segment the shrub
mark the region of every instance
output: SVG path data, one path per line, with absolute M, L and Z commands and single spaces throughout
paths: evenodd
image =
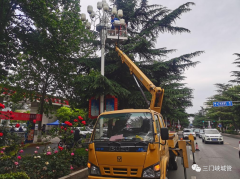
M 16 173 L 12 173 L 0 174 L 0 178 L 3 179 L 30 179 L 30 178 L 26 173 L 22 172 L 18 172 Z
M 78 167 L 87 165 L 88 157 L 88 152 L 84 149 L 76 149 L 79 145 L 73 145 L 73 147 L 69 148 L 66 145 L 60 146 L 54 151 L 49 147 L 48 149 L 44 149 L 46 153 L 44 154 L 37 151 L 33 155 L 29 156 L 22 156 L 23 150 L 26 145 L 20 142 L 19 137 L 7 129 L 6 125 L 0 126 L 0 178 L 20 178 L 25 179 L 21 173 L 17 175 L 21 176 L 19 177 L 12 176 L 12 172 L 25 172 L 29 178 L 34 179 L 42 178 L 51 179 L 56 179 L 66 175 L 70 174 L 72 169 L 76 166 Z M 63 122 L 66 124 L 60 128 L 55 128 L 50 131 L 50 137 L 44 135 L 46 141 L 57 136 L 60 137 L 59 134 L 61 134 L 61 138 L 66 139 L 66 143 L 68 142 L 73 143 L 74 139 L 74 131 L 77 126 L 84 126 L 86 123 L 81 116 L 77 116 L 79 111 L 74 113 L 76 119 L 71 119 L 71 115 L 69 118 L 71 120 Z M 36 146 L 36 150 L 40 149 Z M 73 122 L 68 122 L 73 120 Z
M 237 134 L 237 132 L 233 130 L 227 130 L 226 133 L 231 134 Z
M 70 164 L 71 157 L 69 153 L 65 150 L 64 150 L 60 152 L 59 153 L 50 155 L 40 154 L 32 156 L 23 156 L 19 167 L 22 171 L 26 171 L 26 172 L 30 177 L 32 179 L 45 178 L 49 178 L 56 179 L 63 176 L 70 174 L 70 170 L 71 162 Z
M 77 149 L 76 149 L 74 153 L 75 154 L 72 161 L 72 164 L 78 167 L 83 166 L 87 166 L 88 158 L 88 152 L 85 150 L 87 149 L 81 148 Z

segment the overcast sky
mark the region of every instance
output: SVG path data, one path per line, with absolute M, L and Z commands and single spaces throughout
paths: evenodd
M 191 6 L 192 11 L 184 14 L 180 17 L 181 19 L 177 20 L 175 26 L 183 27 L 188 29 L 192 32 L 174 35 L 166 33 L 160 35 L 157 42 L 157 48 L 165 47 L 169 49 L 177 49 L 177 52 L 170 54 L 169 58 L 176 57 L 185 54 L 197 51 L 205 51 L 205 53 L 200 56 L 193 59 L 195 61 L 201 61 L 195 68 L 188 69 L 185 74 L 186 78 L 185 82 L 187 87 L 194 89 L 193 107 L 187 109 L 187 112 L 192 113 L 197 112 L 204 103 L 207 98 L 216 94 L 216 88 L 213 84 L 220 83 L 228 83 L 229 80 L 233 79 L 230 72 L 234 70 L 240 71 L 233 63 L 237 56 L 233 55 L 235 53 L 240 53 L 240 0 L 196 0 L 192 1 L 180 0 L 148 0 L 149 4 L 157 4 L 162 5 L 172 10 L 187 2 L 194 2 L 196 6 Z M 99 0 L 81 0 L 81 11 L 86 13 L 87 5 L 92 5 L 96 11 L 96 5 Z

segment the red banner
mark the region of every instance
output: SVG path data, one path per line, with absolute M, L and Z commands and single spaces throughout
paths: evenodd
M 20 120 L 25 121 L 32 120 L 36 119 L 36 121 L 42 121 L 42 115 L 38 114 L 34 114 L 22 113 L 14 112 L 11 114 L 15 116 L 14 117 L 13 119 L 10 119 L 10 115 L 11 116 L 9 112 L 4 111 L 0 111 L 0 117 L 1 119 L 12 120 Z

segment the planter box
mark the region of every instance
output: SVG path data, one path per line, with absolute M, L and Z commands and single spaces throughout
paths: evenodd
M 79 171 L 77 171 L 66 176 L 59 178 L 60 179 L 87 179 L 88 175 L 88 168 L 85 168 Z

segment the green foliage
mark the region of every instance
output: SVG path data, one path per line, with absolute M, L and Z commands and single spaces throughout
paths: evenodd
M 232 75 L 230 75 L 235 77 L 235 79 L 233 80 L 231 80 L 229 81 L 235 83 L 240 84 L 240 72 L 238 71 L 232 71 Z M 238 53 L 233 54 L 236 55 L 238 57 L 235 61 L 235 62 L 232 63 L 235 64 L 236 64 L 238 68 L 239 66 L 240 68 L 240 54 Z
M 12 173 L 0 174 L 0 178 L 3 179 L 30 179 L 30 178 L 26 173 L 22 172 L 18 172 L 16 173 Z
M 88 158 L 88 152 L 83 148 L 79 149 L 74 150 L 74 156 L 70 156 L 72 151 L 62 150 L 55 154 L 53 154 L 53 150 L 51 155 L 41 154 L 35 154 L 31 156 L 22 156 L 21 160 L 16 159 L 16 157 L 5 158 L 0 158 L 0 173 L 2 174 L 11 172 L 13 170 L 17 172 L 23 172 L 23 171 L 32 179 L 45 178 L 49 178 L 56 179 L 66 175 L 70 174 L 70 168 L 71 166 L 76 167 L 80 167 L 84 166 L 84 168 L 87 164 Z M 19 162 L 17 167 L 13 166 L 15 161 Z
M 71 164 L 70 162 L 71 158 L 70 153 L 65 150 L 62 151 L 57 153 L 58 154 L 46 155 L 42 154 L 38 155 L 42 158 L 35 158 L 32 156 L 26 157 L 22 157 L 21 166 L 21 170 L 26 171 L 26 172 L 30 177 L 31 178 L 35 179 L 40 178 L 58 178 L 69 174 L 70 172 L 70 168 Z
M 217 88 L 217 94 L 213 96 L 208 98 L 206 105 L 209 106 L 205 109 L 206 115 L 207 116 L 198 117 L 202 114 L 196 114 L 194 122 L 195 126 L 201 123 L 201 120 L 206 122 L 210 121 L 214 123 L 213 127 L 217 127 L 217 123 L 221 123 L 224 128 L 227 126 L 228 130 L 231 125 L 233 129 L 239 129 L 240 127 L 240 105 L 237 103 L 233 102 L 234 105 L 230 107 L 213 107 L 213 102 L 222 101 L 240 101 L 240 95 L 239 97 L 240 89 L 240 85 L 234 86 L 230 84 L 216 84 Z
M 8 153 L 8 151 L 12 153 L 15 148 L 19 148 L 19 144 L 21 143 L 21 139 L 16 133 L 8 131 L 10 130 L 4 123 L 3 126 L 0 126 L 0 132 L 4 134 L 2 135 L 4 136 L 0 137 L 0 147 L 7 146 L 9 146 L 6 149 Z
M 237 135 L 238 133 L 236 131 L 232 130 L 226 130 L 226 133 L 231 134 Z
M 76 149 L 74 152 L 73 160 L 72 164 L 78 167 L 83 166 L 87 166 L 88 158 L 88 150 L 87 152 L 85 148 L 78 148 L 80 149 Z
M 49 100 L 52 96 L 57 97 L 63 100 L 63 92 L 68 90 L 65 85 L 70 79 L 74 79 L 79 75 L 78 70 L 78 61 L 87 57 L 93 52 L 93 47 L 90 42 L 93 36 L 91 32 L 86 29 L 80 18 L 80 2 L 73 0 L 35 1 L 31 2 L 26 0 L 14 1 L 9 2 L 4 0 L 1 4 L 1 9 L 0 24 L 2 25 L 0 31 L 0 40 L 1 52 L 7 51 L 3 55 L 0 52 L 1 63 L 10 64 L 14 73 L 10 73 L 7 79 L 3 81 L 2 86 L 13 89 L 18 92 L 11 96 L 12 100 L 16 102 L 25 99 L 32 101 L 40 100 L 39 113 L 49 115 L 53 109 L 51 100 Z M 12 40 L 16 44 L 7 43 Z M 10 57 L 13 61 L 7 61 Z
M 56 115 L 61 122 L 69 121 L 71 122 L 75 122 L 72 120 L 77 119 L 78 121 L 78 116 L 80 116 L 84 118 L 85 119 L 86 119 L 87 113 L 85 110 L 81 109 L 72 109 L 64 106 L 62 107 L 57 110 L 57 114 Z

